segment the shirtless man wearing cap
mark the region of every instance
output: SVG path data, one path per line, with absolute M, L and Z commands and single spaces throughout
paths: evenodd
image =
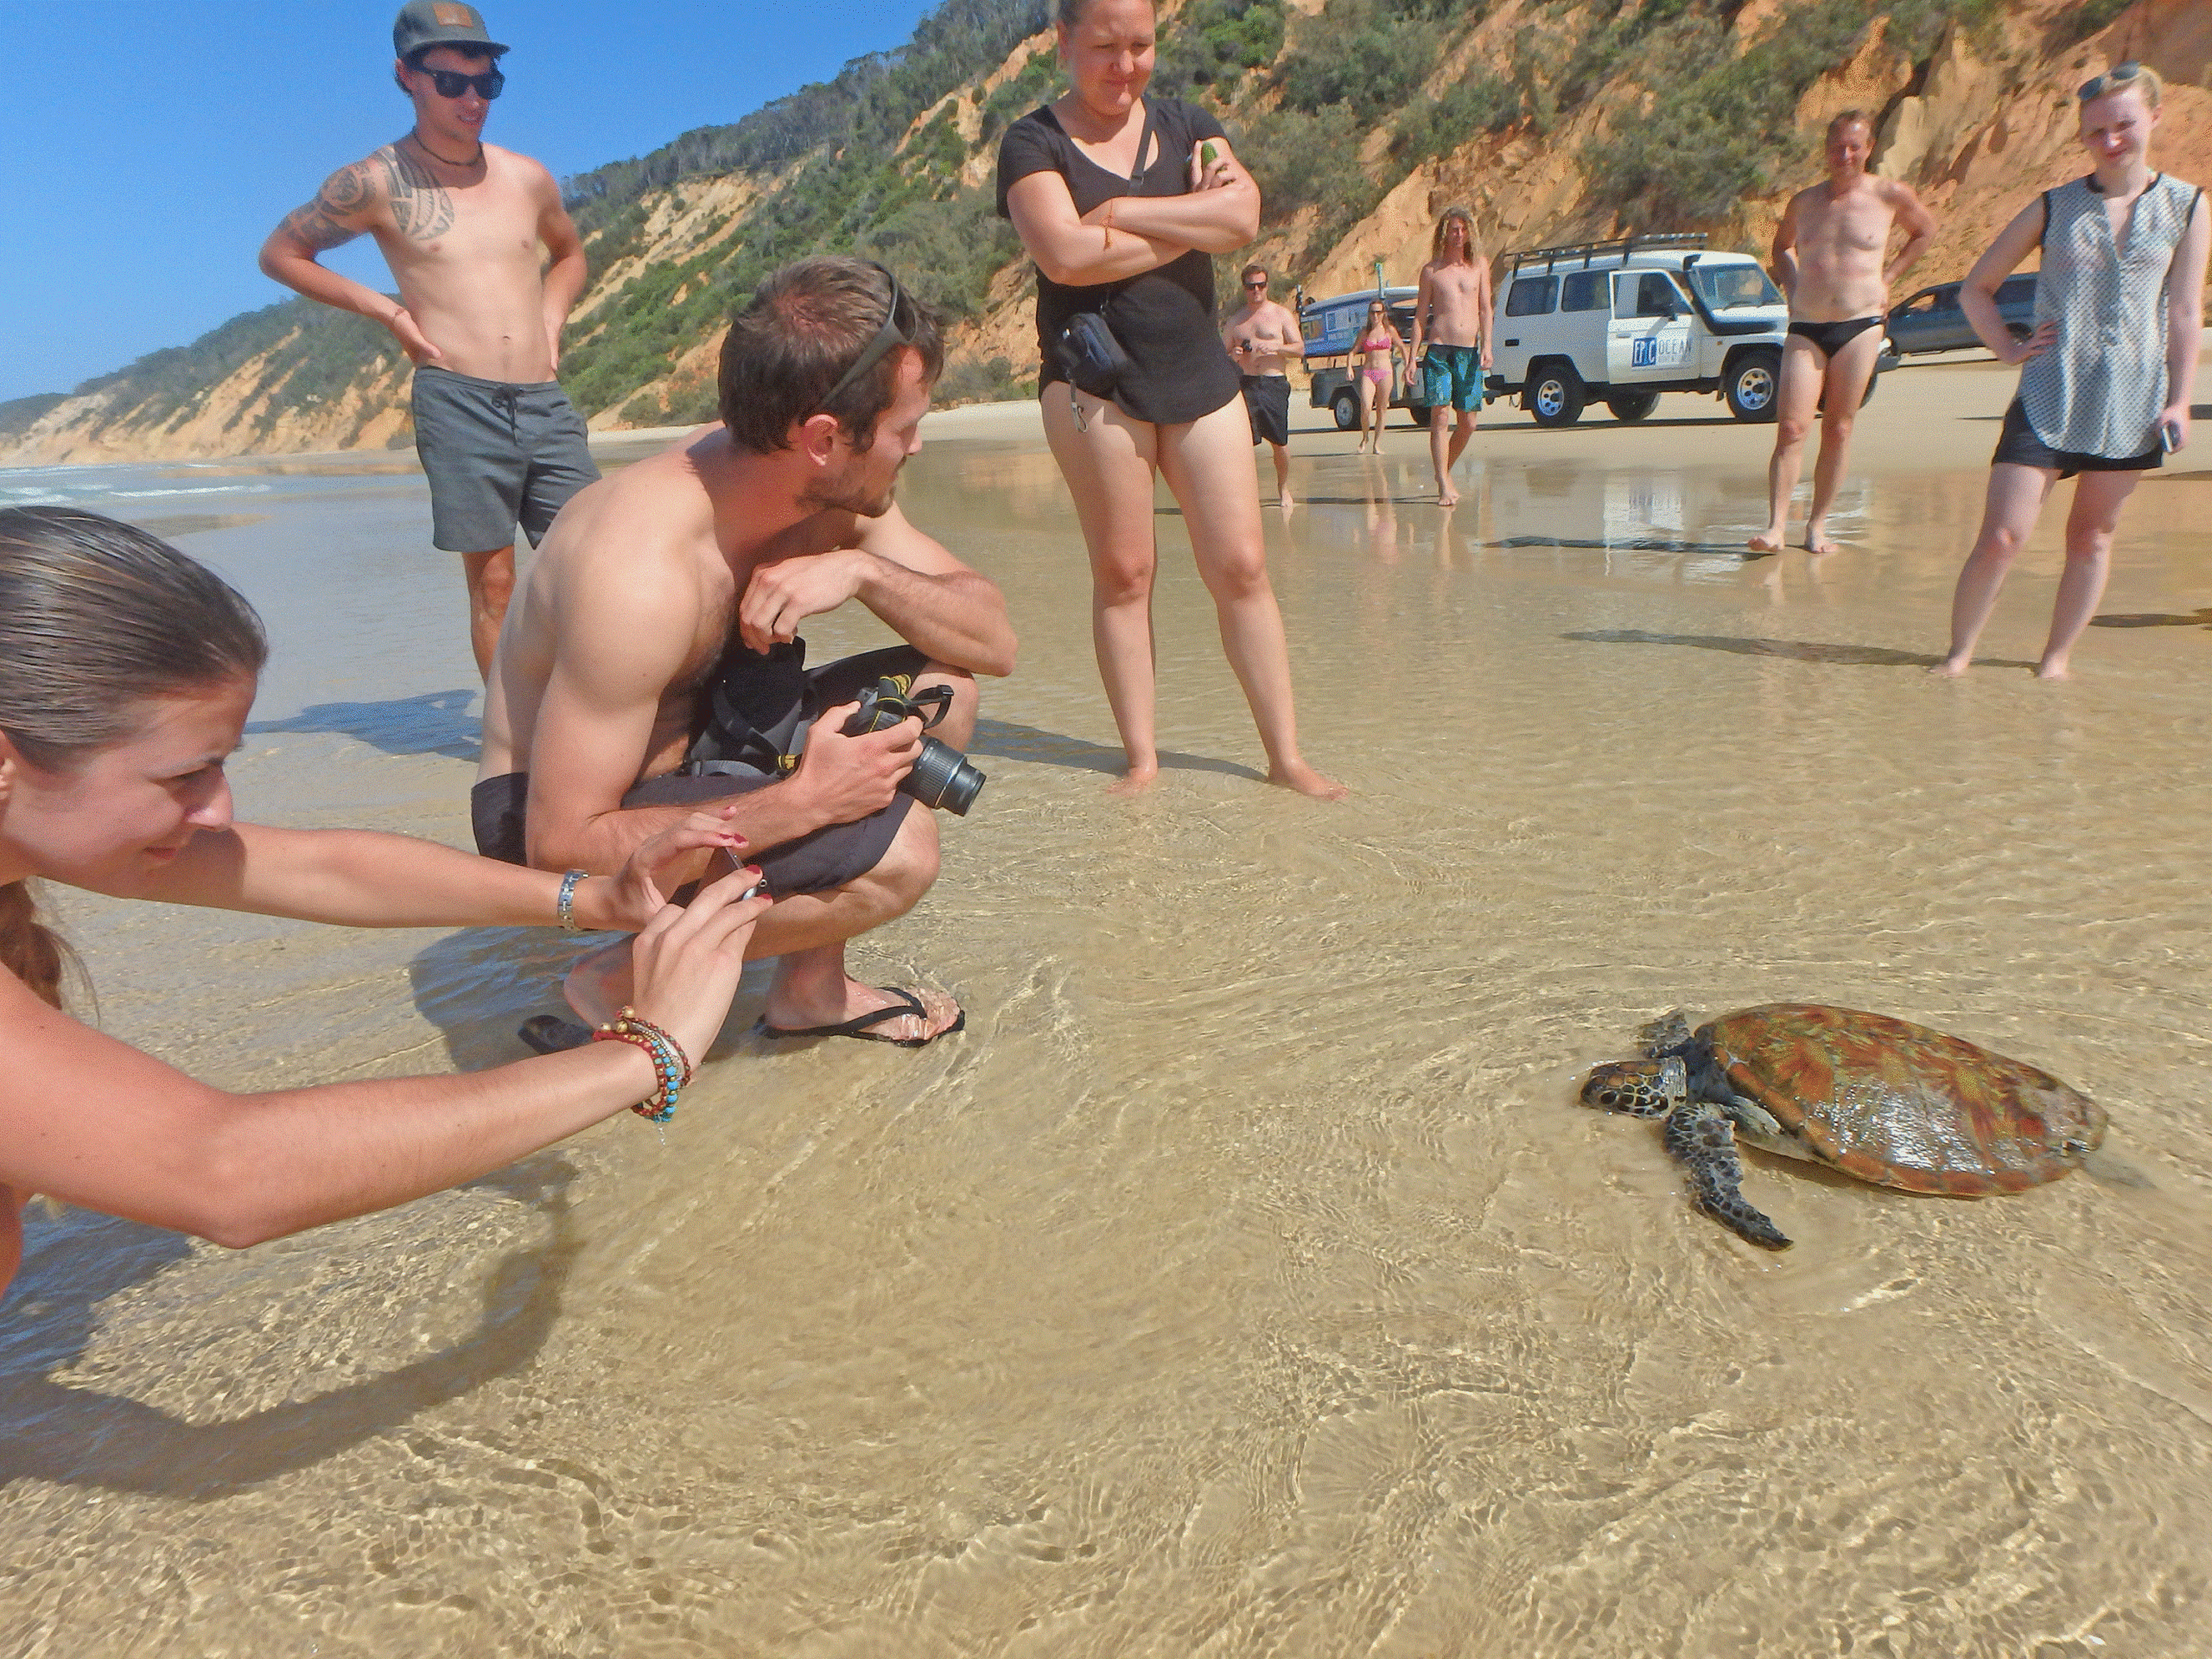
M 330 175 L 314 200 L 290 214 L 264 244 L 259 262 L 264 273 L 313 299 L 374 319 L 390 330 L 416 368 L 411 399 L 418 452 L 431 487 L 434 545 L 461 555 L 470 601 L 472 645 L 480 674 L 487 672 L 515 579 L 513 541 L 518 523 L 537 545 L 569 497 L 599 476 L 587 447 L 584 424 L 555 381 L 562 329 L 586 279 L 586 257 L 550 173 L 537 161 L 483 142 L 481 127 L 505 81 L 496 64 L 509 48 L 488 39 L 480 13 L 456 0 L 409 0 L 394 23 L 395 79 L 416 107 L 416 124 L 406 136 Z M 365 232 L 374 236 L 400 289 L 400 302 L 319 265 L 317 255 Z M 541 276 L 540 245 L 552 258 Z
M 1834 118 L 1825 138 L 1828 179 L 1793 195 L 1777 226 L 1772 245 L 1774 276 L 1789 300 L 1791 315 L 1777 394 L 1777 440 L 1770 467 L 1770 523 L 1747 543 L 1756 552 L 1778 552 L 1785 544 L 1789 504 L 1802 468 L 1802 450 L 1817 409 L 1824 423 L 1803 545 L 1815 555 L 1835 550 L 1824 528 L 1840 480 L 1852 427 L 1883 345 L 1890 288 L 1929 245 L 1936 223 L 1908 186 L 1866 173 L 1873 135 L 1866 114 L 1853 109 Z M 1902 227 L 1907 238 L 1894 260 L 1885 263 L 1891 229 Z

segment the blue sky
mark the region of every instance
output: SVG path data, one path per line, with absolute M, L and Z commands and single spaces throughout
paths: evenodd
M 155 348 L 184 343 L 232 315 L 289 296 L 253 264 L 261 239 L 332 170 L 406 130 L 410 112 L 390 79 L 390 29 L 399 0 L 115 0 L 99 7 L 0 0 L 0 58 L 9 74 L 0 108 L 0 156 L 9 195 L 0 216 L 0 399 L 67 389 Z M 784 4 L 755 0 L 659 0 L 633 7 L 566 0 L 482 0 L 492 35 L 510 44 L 507 87 L 486 131 L 493 141 L 537 156 L 560 177 L 647 152 L 691 127 L 734 121 L 766 101 L 831 74 L 849 58 L 901 44 L 935 0 L 850 0 L 844 3 Z M 350 276 L 388 286 L 373 245 L 365 238 L 328 257 Z

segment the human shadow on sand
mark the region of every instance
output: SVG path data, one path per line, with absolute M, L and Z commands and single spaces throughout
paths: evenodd
M 330 733 L 356 739 L 391 754 L 435 753 L 474 762 L 480 756 L 481 721 L 467 709 L 479 693 L 472 690 L 456 690 L 373 702 L 334 702 L 308 706 L 288 719 L 248 722 L 244 729 L 247 734 L 288 733 Z
M 1930 668 L 1942 659 L 1933 654 L 1905 652 L 1885 647 L 1762 639 L 1670 634 L 1633 629 L 1569 632 L 1561 637 L 1580 641 L 1690 647 L 1742 655 L 1845 665 Z M 1976 666 L 2031 669 L 2037 665 L 2029 661 L 1976 658 Z
M 52 1374 L 78 1364 L 95 1333 L 103 1301 L 151 1278 L 190 1250 L 182 1235 L 111 1217 L 73 1210 L 50 1224 L 29 1221 L 24 1265 L 6 1302 L 9 1318 L 0 1327 L 0 1489 L 17 1478 L 200 1501 L 235 1495 L 393 1431 L 426 1409 L 467 1395 L 492 1379 L 519 1371 L 538 1354 L 560 1312 L 563 1287 L 582 1245 L 567 1194 L 576 1172 L 563 1158 L 537 1157 L 469 1185 L 498 1191 L 540 1211 L 549 1224 L 545 1242 L 506 1255 L 490 1273 L 476 1332 L 441 1352 L 340 1388 L 216 1423 L 193 1423 L 134 1399 L 56 1382 Z
M 2112 628 L 2137 628 L 2159 626 L 2202 626 L 2212 630 L 2212 607 L 2205 607 L 2190 613 L 2113 613 L 2100 615 L 2092 619 L 2091 626 Z
M 1016 723 L 985 718 L 979 719 L 968 753 L 976 756 L 992 756 L 1118 775 L 1127 769 L 1127 757 L 1120 748 L 1098 744 Z M 1163 770 L 1205 771 L 1265 783 L 1265 774 L 1249 766 L 1213 758 L 1162 749 L 1159 760 Z

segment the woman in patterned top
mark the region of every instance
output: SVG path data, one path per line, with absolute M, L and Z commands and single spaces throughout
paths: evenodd
M 2091 175 L 2044 192 L 2007 226 L 1963 283 L 1961 304 L 1979 336 L 2002 361 L 2025 365 L 1994 454 L 1982 526 L 1955 592 L 1949 655 L 1931 671 L 1952 678 L 1965 673 L 2005 577 L 2056 480 L 2080 475 L 2066 530 L 2066 563 L 2037 677 L 2066 678 L 2070 651 L 2098 607 L 2121 508 L 2144 472 L 2188 442 L 2208 251 L 2212 238 L 2202 189 L 2150 169 L 2147 149 L 2159 115 L 2162 84 L 2155 71 L 2129 61 L 2080 87 L 2080 137 L 2096 163 Z M 1998 284 L 2040 245 L 2037 328 L 2024 342 L 2010 339 L 1996 311 Z

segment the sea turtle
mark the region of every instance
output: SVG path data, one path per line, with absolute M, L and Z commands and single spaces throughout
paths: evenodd
M 1779 1003 L 1730 1013 L 1693 1031 L 1679 1009 L 1639 1031 L 1646 1059 L 1597 1065 L 1580 1091 L 1583 1103 L 1643 1116 L 1667 1116 L 1663 1139 L 1669 1153 L 1688 1166 L 1695 1205 L 1751 1243 L 1781 1249 L 1792 1242 L 1740 1195 L 1736 1135 L 1773 1153 L 1826 1163 L 1862 1180 L 1916 1192 L 1969 1197 L 2017 1191 L 2054 1179 L 2077 1166 L 2104 1136 L 2107 1116 L 2094 1102 L 2047 1073 L 1938 1032 L 1891 1017 L 1824 1005 Z

